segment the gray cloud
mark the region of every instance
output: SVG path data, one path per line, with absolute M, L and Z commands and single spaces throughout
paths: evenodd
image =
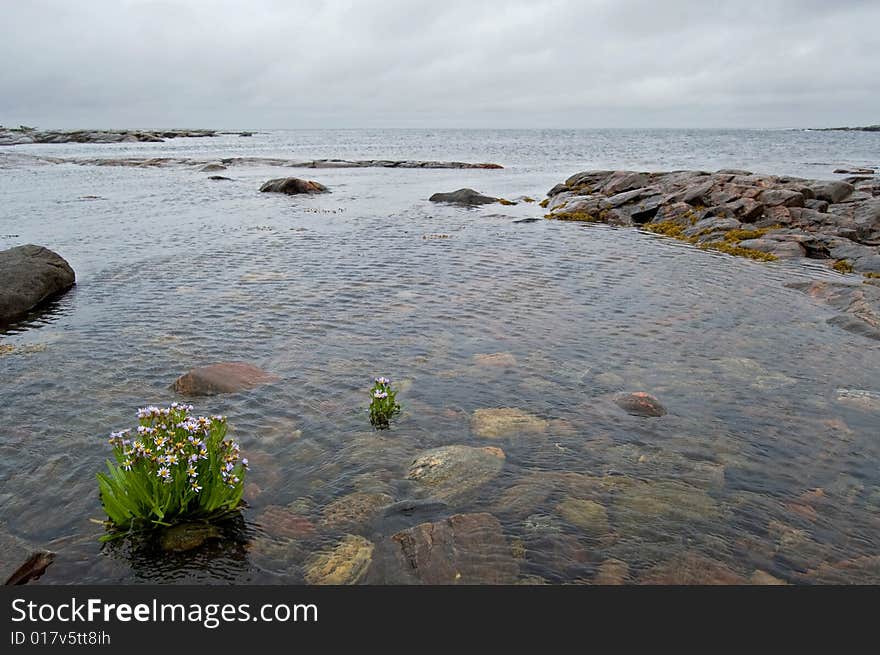
M 366 126 L 492 127 L 815 126 L 880 122 L 880 2 L 870 1 L 768 0 L 759 3 L 677 0 L 426 1 L 422 0 L 350 1 L 93 0 L 77 3 L 58 0 L 0 1 L 0 124 L 35 123 L 41 126 L 353 127 Z

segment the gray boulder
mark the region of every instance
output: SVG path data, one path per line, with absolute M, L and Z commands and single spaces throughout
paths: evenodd
M 428 199 L 432 202 L 441 202 L 466 205 L 480 205 L 498 202 L 498 198 L 486 196 L 470 188 L 463 188 L 453 192 L 445 193 L 435 193 Z
M 56 253 L 41 246 L 27 244 L 0 252 L 0 323 L 7 323 L 22 316 L 48 299 L 72 287 L 75 283 L 75 273 L 68 263 Z
M 830 181 L 814 185 L 810 187 L 814 194 L 816 199 L 820 200 L 824 200 L 830 203 L 838 203 L 850 196 L 854 190 L 853 185 L 842 181 Z

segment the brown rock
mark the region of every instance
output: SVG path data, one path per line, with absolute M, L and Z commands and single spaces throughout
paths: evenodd
M 257 517 L 256 521 L 264 530 L 268 534 L 276 537 L 299 540 L 309 538 L 315 534 L 315 528 L 311 521 L 287 508 L 277 505 L 270 505 L 265 508 L 261 514 Z
M 627 412 L 633 415 L 647 417 L 659 417 L 667 414 L 666 410 L 656 397 L 642 391 L 616 394 L 613 399 L 618 406 Z
M 290 195 L 301 194 L 312 194 L 328 192 L 328 188 L 318 182 L 292 177 L 269 180 L 260 187 L 260 192 L 273 192 L 282 193 Z
M 173 385 L 173 389 L 177 392 L 184 395 L 209 395 L 238 392 L 279 380 L 280 378 L 248 363 L 242 362 L 224 362 L 194 369 L 178 378 Z
M 518 565 L 512 554 L 511 547 L 503 535 L 501 525 L 495 517 L 487 513 L 455 515 L 443 521 L 422 524 L 395 534 L 391 539 L 394 556 L 399 566 L 409 581 L 425 584 L 510 584 L 516 581 L 518 574 Z

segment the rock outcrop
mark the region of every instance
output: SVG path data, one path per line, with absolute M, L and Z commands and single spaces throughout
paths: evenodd
M 871 177 L 829 181 L 754 174 L 747 171 L 723 170 L 713 173 L 698 171 L 655 172 L 605 171 L 580 172 L 550 190 L 543 204 L 550 209 L 546 216 L 551 219 L 598 222 L 621 226 L 634 226 L 689 242 L 699 247 L 762 260 L 811 258 L 825 261 L 842 272 L 880 273 L 880 178 Z
M 68 263 L 58 254 L 44 247 L 28 244 L 0 252 L 0 323 L 8 323 L 23 316 L 46 301 L 72 287 L 75 283 L 75 273 Z

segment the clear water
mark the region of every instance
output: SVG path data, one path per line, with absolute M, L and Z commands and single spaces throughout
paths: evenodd
M 407 526 L 465 511 L 494 512 L 516 552 L 521 579 L 554 582 L 593 581 L 601 561 L 612 558 L 626 562 L 632 583 L 674 558 L 697 553 L 748 579 L 757 568 L 789 582 L 818 582 L 817 568 L 880 554 L 880 415 L 836 400 L 836 388 L 877 390 L 878 344 L 824 323 L 832 311 L 784 285 L 791 281 L 840 276 L 818 268 L 735 259 L 632 230 L 551 222 L 514 223 L 543 213 L 535 204 L 465 210 L 426 202 L 431 193 L 469 186 L 493 195 L 537 197 L 574 172 L 590 168 L 672 169 L 733 167 L 830 179 L 839 165 L 878 165 L 879 134 L 776 131 L 399 131 L 291 131 L 147 144 L 28 146 L 0 151 L 0 248 L 36 242 L 60 252 L 77 271 L 78 285 L 46 312 L 0 335 L 15 350 L 0 357 L 0 532 L 59 553 L 42 582 L 301 582 L 308 557 L 352 531 L 376 542 Z M 196 400 L 197 412 L 229 414 L 235 434 L 253 463 L 243 525 L 229 527 L 229 538 L 186 555 L 168 556 L 150 548 L 100 547 L 101 527 L 88 520 L 102 517 L 94 476 L 108 455 L 106 432 L 133 425 L 135 408 L 175 400 L 168 385 L 193 366 L 228 360 L 248 360 L 280 376 L 282 381 L 250 391 Z M 404 475 L 414 455 L 446 444 L 497 445 L 507 453 L 503 472 L 465 502 L 404 517 L 380 518 L 347 530 L 321 527 L 322 508 L 353 490 L 379 490 L 397 501 L 425 497 Z M 212 182 L 194 166 L 147 169 L 41 164 L 4 156 L 8 152 L 70 157 L 138 156 L 438 159 L 501 162 L 505 170 L 354 169 L 302 171 L 257 166 L 230 168 L 231 182 Z M 649 496 L 674 488 L 681 511 L 646 511 L 644 499 L 611 492 L 592 496 L 607 508 L 610 535 L 597 538 L 561 518 L 557 505 L 567 497 L 584 497 L 569 474 L 632 477 Z M 474 409 L 514 406 L 549 421 L 545 435 L 497 440 L 480 439 L 469 430 Z M 404 412 L 390 431 L 372 432 L 365 411 L 371 378 L 382 373 L 402 382 Z M 260 515 L 266 506 L 290 504 L 318 527 L 313 535 L 281 550 Z M 670 412 L 661 419 L 634 418 L 618 410 L 609 397 L 619 390 L 646 390 L 658 396 Z M 290 174 L 316 179 L 333 189 L 330 195 L 300 198 L 257 193 L 263 180 Z M 503 506 L 512 486 L 549 486 L 524 512 Z M 516 361 L 507 367 L 483 367 L 474 355 L 508 352 Z M 16 567 L 0 552 L 0 573 Z

